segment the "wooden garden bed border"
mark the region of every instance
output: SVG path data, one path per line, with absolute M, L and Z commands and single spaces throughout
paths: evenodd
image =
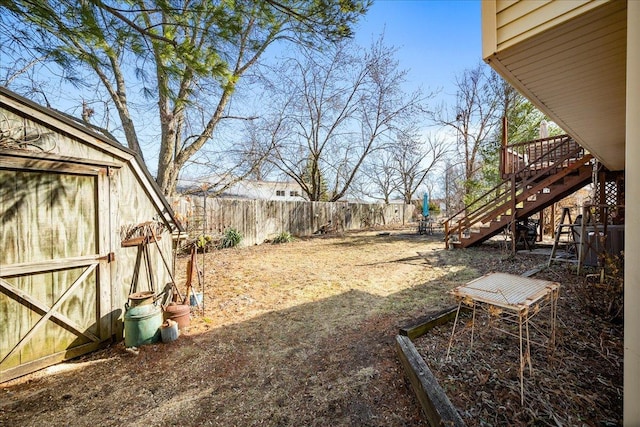
M 410 381 L 430 426 L 453 426 L 462 427 L 466 425 L 451 402 L 424 360 L 415 347 L 412 340 L 423 335 L 435 327 L 451 321 L 455 316 L 458 306 L 454 306 L 419 319 L 411 325 L 401 328 L 396 338 L 396 351 L 406 374 Z
M 453 306 L 438 312 L 433 313 L 419 319 L 410 325 L 400 328 L 399 333 L 396 337 L 396 350 L 405 372 L 410 381 L 430 426 L 457 426 L 462 427 L 466 425 L 451 402 L 424 360 L 415 347 L 412 340 L 425 334 L 435 327 L 446 323 L 454 319 L 459 306 Z M 537 266 L 521 274 L 524 277 L 531 277 L 546 268 L 546 263 Z M 470 309 L 463 306 L 461 310 L 470 312 Z

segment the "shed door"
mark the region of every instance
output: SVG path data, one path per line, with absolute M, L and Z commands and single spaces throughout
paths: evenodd
M 106 168 L 64 162 L 16 161 L 0 156 L 0 380 L 4 381 L 95 349 L 104 338 L 110 337 L 110 322 L 101 322 L 100 278 L 104 288 L 110 280 L 104 269 L 106 244 L 100 239 L 109 234 L 100 228 L 108 227 L 108 205 L 109 183 Z M 103 297 L 109 298 L 108 291 Z

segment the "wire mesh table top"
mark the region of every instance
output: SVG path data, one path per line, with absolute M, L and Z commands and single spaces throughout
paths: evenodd
M 521 276 L 504 273 L 490 273 L 461 286 L 455 288 L 449 292 L 456 297 L 464 300 L 469 298 L 473 301 L 482 302 L 512 310 L 519 311 L 527 308 L 559 289 L 560 284 L 556 282 L 530 278 Z

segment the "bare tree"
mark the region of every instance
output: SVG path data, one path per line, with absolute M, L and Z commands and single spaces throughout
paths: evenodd
M 429 175 L 435 172 L 439 164 L 443 162 L 447 154 L 447 146 L 444 140 L 438 139 L 431 136 L 421 137 L 414 132 L 399 132 L 396 140 L 390 143 L 369 158 L 364 166 L 360 186 L 368 197 L 381 200 L 388 204 L 393 193 L 399 195 L 405 203 L 409 204 L 421 186 L 425 184 Z
M 484 145 L 490 142 L 492 137 L 501 124 L 503 101 L 502 103 L 503 88 L 501 78 L 489 67 L 480 62 L 475 68 L 466 70 L 456 78 L 456 106 L 443 106 L 431 114 L 434 124 L 446 127 L 454 131 L 456 135 L 456 147 L 459 158 L 463 161 L 464 169 L 464 198 L 471 196 L 479 175 L 481 160 L 481 150 Z
M 446 162 L 444 170 L 441 176 L 441 184 L 444 189 L 445 197 L 445 204 L 446 216 L 450 216 L 459 211 L 464 207 L 465 176 L 464 169 L 464 164 L 452 162 L 450 159 Z
M 394 194 L 399 194 L 399 181 L 393 152 L 389 150 L 380 150 L 369 157 L 367 161 L 363 166 L 362 173 L 357 181 L 357 186 L 360 193 L 366 197 L 383 201 L 388 204 Z
M 322 55 L 306 49 L 296 58 L 289 60 L 287 70 L 279 74 L 282 78 L 278 83 L 276 92 L 269 97 L 280 105 L 272 107 L 282 112 L 281 119 L 272 132 L 285 127 L 289 131 L 279 139 L 272 161 L 281 171 L 299 184 L 310 200 L 325 200 L 335 201 L 345 196 L 359 173 L 366 158 L 391 141 L 394 131 L 401 122 L 416 112 L 424 100 L 419 92 L 406 96 L 401 87 L 407 72 L 398 69 L 398 64 L 394 57 L 395 50 L 385 46 L 381 37 L 365 53 L 351 41 L 342 42 Z
M 351 27 L 369 6 L 369 0 L 321 1 L 266 0 L 261 2 L 245 0 L 234 1 L 180 0 L 95 1 L 47 0 L 39 1 L 19 0 L 10 2 L 0 2 L 0 34 L 13 41 L 18 40 L 25 51 L 41 52 L 64 72 L 64 77 L 78 85 L 99 88 L 109 96 L 119 119 L 119 129 L 124 135 L 128 146 L 142 156 L 146 154 L 140 138 L 139 129 L 150 114 L 154 116 L 153 126 L 159 129 L 152 152 L 158 156 L 156 180 L 166 194 L 173 194 L 180 170 L 208 143 L 220 143 L 215 137 L 222 122 L 235 117 L 229 111 L 230 102 L 242 77 L 254 66 L 267 48 L 277 41 L 317 45 L 326 40 L 335 41 L 352 35 Z M 143 102 L 136 106 L 136 90 L 140 92 Z M 46 79 L 52 77 L 49 73 L 39 78 Z
M 403 197 L 405 204 L 410 204 L 419 187 L 423 185 L 429 174 L 433 172 L 436 168 L 444 159 L 447 154 L 447 149 L 444 141 L 431 136 L 424 138 L 420 138 L 406 134 L 400 137 L 394 147 L 393 154 L 394 164 L 399 183 L 398 187 Z

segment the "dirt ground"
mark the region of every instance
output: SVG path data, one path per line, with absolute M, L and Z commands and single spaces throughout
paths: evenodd
M 194 313 L 189 329 L 174 343 L 146 345 L 135 352 L 125 350 L 123 343 L 0 385 L 0 426 L 43 425 L 116 426 L 120 425 L 315 426 L 424 426 L 420 408 L 397 359 L 393 342 L 399 328 L 430 312 L 453 305 L 446 291 L 490 271 L 521 273 L 544 261 L 546 257 L 527 254 L 511 258 L 500 247 L 445 251 L 440 236 L 419 236 L 413 228 L 300 239 L 292 243 L 216 251 L 205 255 L 204 313 Z M 177 259 L 178 283 L 184 283 L 186 258 Z
M 621 289 L 614 292 L 610 285 L 590 282 L 583 276 L 574 276 L 566 266 L 556 264 L 536 275 L 538 279 L 552 280 L 561 283 L 555 344 L 549 346 L 550 316 L 549 305 L 540 309 L 530 327 L 531 351 L 531 370 L 525 365 L 523 380 L 524 403 L 521 403 L 519 370 L 518 330 L 515 323 L 505 323 L 504 312 L 478 311 L 474 322 L 469 312 L 461 314 L 448 358 L 447 356 L 452 328 L 450 323 L 438 327 L 414 341 L 416 347 L 461 415 L 469 426 L 502 425 L 579 426 L 622 426 L 623 358 L 623 325 L 618 306 L 609 304 L 611 296 L 620 297 Z M 472 323 L 474 323 L 474 346 L 470 347 Z

